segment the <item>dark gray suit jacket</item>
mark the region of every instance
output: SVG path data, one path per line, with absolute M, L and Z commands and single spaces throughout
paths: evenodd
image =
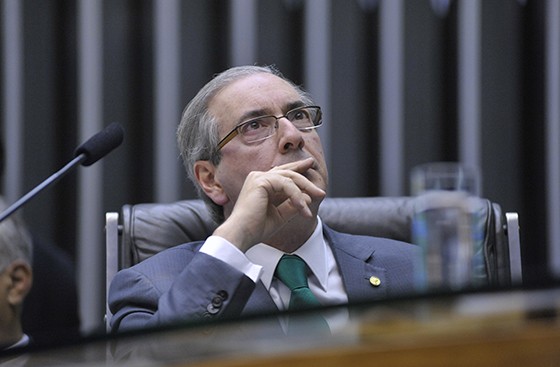
M 121 270 L 112 281 L 109 294 L 109 303 L 113 316 L 111 320 L 112 331 L 160 325 L 172 322 L 247 315 L 279 311 L 262 282 L 256 284 L 241 272 L 226 263 L 198 251 L 203 242 L 193 242 L 170 248 L 130 268 Z M 324 234 L 332 248 L 339 267 L 350 303 L 385 298 L 413 291 L 413 262 L 418 253 L 417 246 L 388 239 L 344 234 L 324 226 Z M 377 286 L 369 282 L 372 275 L 380 279 Z

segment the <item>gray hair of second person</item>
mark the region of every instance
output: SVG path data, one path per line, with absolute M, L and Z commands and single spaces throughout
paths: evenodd
M 4 271 L 6 267 L 16 260 L 22 260 L 31 265 L 32 261 L 32 244 L 31 237 L 26 227 L 18 213 L 15 213 L 1 222 L 0 223 L 0 271 Z M 4 200 L 0 198 L 0 211 L 5 209 L 6 207 Z
M 209 161 L 216 166 L 220 163 L 221 153 L 217 149 L 219 138 L 219 122 L 209 111 L 209 103 L 216 94 L 230 84 L 238 80 L 251 75 L 261 73 L 267 73 L 275 75 L 283 79 L 298 91 L 303 102 L 308 105 L 314 104 L 307 92 L 283 76 L 274 66 L 237 66 L 229 69 L 217 75 L 203 87 L 189 103 L 184 110 L 177 132 L 177 141 L 181 157 L 189 178 L 193 183 L 197 191 L 198 196 L 205 202 L 210 211 L 212 219 L 218 223 L 223 222 L 224 218 L 223 208 L 212 201 L 204 192 L 196 179 L 194 171 L 194 165 L 196 161 L 203 160 Z

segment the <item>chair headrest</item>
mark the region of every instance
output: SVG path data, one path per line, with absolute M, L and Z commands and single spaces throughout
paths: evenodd
M 411 197 L 354 197 L 352 198 L 326 198 L 321 205 L 319 211 L 319 215 L 325 224 L 338 231 L 354 234 L 365 235 L 395 239 L 406 242 L 412 242 L 411 233 L 411 225 L 415 202 L 415 198 Z
M 207 208 L 202 200 L 194 199 L 162 204 L 158 203 L 147 203 L 123 206 L 120 215 L 122 226 L 120 267 L 126 267 L 139 262 L 166 248 L 193 241 L 205 240 L 213 232 L 217 225 L 211 218 Z M 340 232 L 389 238 L 411 243 L 411 225 L 416 199 L 412 197 L 354 197 L 352 198 L 325 198 L 319 209 L 319 215 L 328 226 Z M 487 262 L 496 244 L 496 219 L 502 213 L 496 203 L 493 211 L 492 203 L 486 200 L 486 204 L 481 207 L 477 224 L 484 234 L 485 247 Z

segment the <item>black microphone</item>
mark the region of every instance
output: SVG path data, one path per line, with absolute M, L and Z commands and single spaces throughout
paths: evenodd
M 74 153 L 76 157 L 58 171 L 52 175 L 5 210 L 0 214 L 0 223 L 23 205 L 29 201 L 41 191 L 61 178 L 77 165 L 89 166 L 97 161 L 119 146 L 123 142 L 124 131 L 121 125 L 114 122 L 79 146 Z
M 122 143 L 124 134 L 123 129 L 120 124 L 114 122 L 101 131 L 96 134 L 75 149 L 75 156 L 85 155 L 85 159 L 80 163 L 84 166 L 90 166 L 98 160 L 106 155 Z

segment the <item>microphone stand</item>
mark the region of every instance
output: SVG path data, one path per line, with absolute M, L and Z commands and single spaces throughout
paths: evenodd
M 5 210 L 4 210 L 0 216 L 0 223 L 21 207 L 25 203 L 30 200 L 41 191 L 56 182 L 72 169 L 76 166 L 80 164 L 87 159 L 87 155 L 84 153 L 82 153 L 76 157 L 62 168 L 38 185 L 32 190 L 18 200 Z

